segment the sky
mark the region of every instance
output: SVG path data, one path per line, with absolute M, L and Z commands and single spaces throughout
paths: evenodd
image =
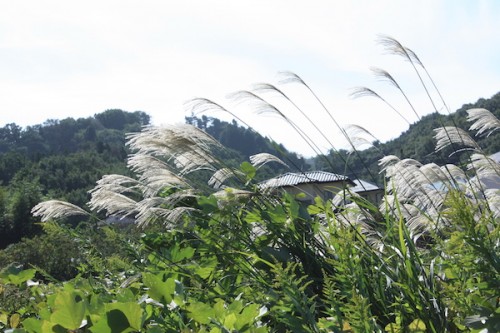
M 315 153 L 290 126 L 290 121 L 310 135 L 321 150 L 348 147 L 340 129 L 352 124 L 361 126 L 382 142 L 395 138 L 420 117 L 434 111 L 446 113 L 481 98 L 488 98 L 500 91 L 500 1 L 492 0 L 404 1 L 390 0 L 368 1 L 280 1 L 167 1 L 94 0 L 80 1 L 0 1 L 0 127 L 13 122 L 23 127 L 42 123 L 48 119 L 89 117 L 109 109 L 147 112 L 155 125 L 182 123 L 192 112 L 185 103 L 193 98 L 204 97 L 222 105 L 261 133 L 307 157 Z M 381 34 L 391 36 L 417 53 L 431 75 L 446 103 L 445 107 L 428 81 L 424 81 L 436 106 L 431 103 L 412 66 L 402 58 L 388 53 L 378 41 Z M 313 121 L 313 126 L 290 104 L 270 93 L 260 95 L 280 110 L 289 121 L 269 112 L 262 112 L 258 105 L 234 99 L 234 92 L 254 89 L 256 82 L 276 85 Z M 373 67 L 387 70 L 403 89 L 417 112 L 412 111 L 402 94 L 394 87 L 373 75 Z M 381 101 L 372 97 L 353 99 L 350 95 L 354 87 L 371 88 L 398 110 L 402 117 Z M 283 70 L 298 74 L 316 96 L 298 83 L 281 83 Z M 232 119 L 228 113 L 210 112 L 205 115 L 228 120 Z

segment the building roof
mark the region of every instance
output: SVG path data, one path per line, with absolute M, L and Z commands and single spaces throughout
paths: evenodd
M 321 171 L 309 171 L 311 172 L 293 173 L 286 173 L 263 182 L 261 186 L 268 187 L 276 187 L 295 186 L 301 184 L 311 184 L 325 183 L 345 181 L 351 181 L 347 176 Z
M 355 183 L 355 186 L 351 187 L 350 189 L 351 191 L 356 193 L 361 192 L 374 191 L 379 190 L 383 190 L 376 185 L 366 181 L 358 179 L 352 181 Z

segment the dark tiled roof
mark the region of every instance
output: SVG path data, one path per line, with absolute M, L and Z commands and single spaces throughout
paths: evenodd
M 315 183 L 325 183 L 343 181 L 349 180 L 349 178 L 345 176 L 337 174 L 321 171 L 309 171 L 311 172 L 295 173 L 287 173 L 268 180 L 262 183 L 262 186 L 267 187 L 274 187 L 295 186 L 300 184 Z

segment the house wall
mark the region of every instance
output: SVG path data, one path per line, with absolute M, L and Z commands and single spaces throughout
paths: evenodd
M 362 192 L 358 192 L 358 194 L 362 197 L 366 199 L 372 203 L 376 205 L 379 205 L 382 201 L 384 195 L 384 191 L 382 190 L 378 190 L 374 191 L 370 191 Z

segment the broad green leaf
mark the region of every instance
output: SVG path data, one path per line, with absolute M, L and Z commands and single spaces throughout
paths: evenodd
M 6 284 L 7 283 L 15 284 L 19 286 L 29 280 L 34 278 L 36 271 L 35 269 L 31 269 L 23 270 L 13 265 L 3 270 L 0 275 L 0 279 L 4 280 Z
M 254 178 L 256 173 L 256 169 L 251 163 L 244 161 L 246 162 L 241 163 L 240 168 L 246 176 L 247 180 L 250 180 Z
M 225 304 L 225 302 L 221 299 L 217 300 L 217 301 L 213 307 L 213 308 L 215 312 L 215 318 L 222 320 L 226 311 Z
M 41 331 L 38 332 L 43 333 L 66 333 L 69 331 L 60 325 L 56 324 L 55 324 L 49 321 L 43 321 L 41 325 Z
M 11 315 L 9 320 L 11 328 L 17 328 L 19 326 L 20 322 L 20 315 L 17 313 L 15 313 Z
M 0 323 L 5 324 L 5 326 L 8 322 L 8 317 L 7 313 L 3 312 L 1 313 L 0 314 Z
M 243 303 L 241 301 L 237 300 L 233 301 L 228 307 L 228 311 L 231 312 L 240 313 L 240 312 L 243 308 Z
M 50 318 L 50 321 L 55 324 L 58 324 L 67 329 L 72 330 L 78 329 L 81 325 L 82 321 L 84 317 L 86 307 L 84 301 L 76 301 L 79 297 L 76 293 L 72 292 L 64 291 L 57 294 L 54 303 L 54 310 Z
M 147 291 L 149 296 L 155 300 L 161 302 L 167 302 L 164 304 L 169 304 L 172 300 L 172 296 L 175 291 L 175 279 L 170 278 L 163 282 L 163 273 L 156 274 L 148 273 L 143 273 L 143 283 L 149 290 Z
M 415 319 L 408 327 L 408 332 L 413 333 L 425 333 L 426 331 L 426 326 L 424 322 L 420 319 Z
M 201 208 L 203 212 L 207 214 L 210 213 L 218 211 L 219 207 L 218 206 L 217 200 L 215 196 L 212 195 L 208 197 L 202 197 L 198 198 L 198 204 Z
M 135 330 L 140 331 L 142 327 L 143 321 L 143 311 L 139 304 L 135 302 L 115 302 L 117 303 L 106 304 L 105 308 L 107 313 L 110 313 L 117 310 L 123 313 L 125 317 L 129 324 L 129 326 Z
M 22 324 L 24 329 L 29 332 L 41 332 L 42 330 L 42 325 L 43 321 L 33 318 L 28 318 L 24 320 L 23 320 Z
M 215 311 L 210 305 L 200 302 L 190 304 L 187 308 L 188 312 L 189 310 L 188 317 L 202 324 L 206 324 L 210 323 L 211 318 L 215 318 Z
M 249 325 L 249 326 L 253 325 L 254 322 L 259 313 L 259 305 L 254 303 L 247 306 L 246 306 L 238 317 L 236 322 L 235 327 L 237 330 L 241 330 L 245 325 Z
M 231 331 L 232 331 L 237 320 L 235 313 L 231 313 L 227 315 L 224 320 L 224 327 Z
M 194 254 L 195 250 L 194 248 L 188 247 L 182 249 L 177 245 L 176 245 L 170 250 L 170 254 L 172 262 L 175 263 L 183 260 L 186 259 L 192 258 Z

